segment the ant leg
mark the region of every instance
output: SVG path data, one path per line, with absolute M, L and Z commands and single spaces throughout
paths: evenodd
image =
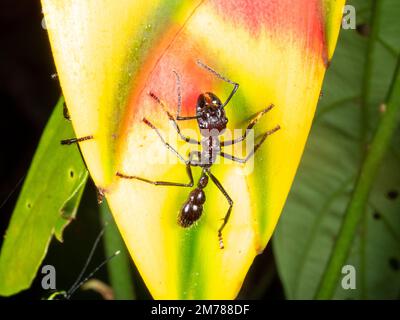
M 88 136 L 87 136 L 79 138 L 75 138 L 63 140 L 61 142 L 62 145 L 71 145 L 71 144 L 79 142 L 88 140 L 93 139 L 92 135 Z M 98 204 L 102 204 L 104 197 L 104 190 L 100 188 L 96 188 L 97 198 Z M 71 118 L 69 112 L 64 100 L 63 107 L 63 115 L 66 120 L 71 121 Z M 86 164 L 85 162 L 85 167 L 87 168 Z M 81 154 L 82 158 L 84 157 Z
M 173 71 L 176 77 L 176 81 L 178 100 L 178 104 L 176 120 L 180 121 L 185 120 L 190 120 L 197 119 L 197 116 L 186 116 L 184 117 L 180 115 L 181 111 L 182 102 L 181 89 L 181 83 L 179 74 L 174 70 Z
M 239 84 L 223 76 L 213 69 L 199 60 L 196 60 L 197 64 L 213 74 L 218 78 L 234 86 L 232 91 L 225 102 L 222 106 L 224 108 L 229 102 L 238 89 L 239 88 Z
M 178 152 L 175 148 L 174 148 L 168 143 L 165 140 L 162 136 L 159 131 L 150 121 L 145 118 L 143 118 L 143 122 L 155 131 L 164 145 L 171 151 L 181 160 L 185 163 L 189 163 L 189 161 L 185 160 Z
M 229 208 L 223 220 L 222 224 L 218 230 L 218 236 L 220 249 L 224 249 L 224 245 L 223 241 L 222 232 L 228 221 L 231 214 L 232 209 L 233 205 L 233 201 L 223 187 L 216 177 L 208 170 L 207 169 L 207 173 L 211 179 L 218 188 L 220 190 L 227 200 L 229 204 Z
M 166 113 L 169 119 L 173 124 L 175 129 L 181 138 L 183 140 L 191 144 L 196 144 L 200 145 L 201 144 L 198 140 L 194 139 L 191 138 L 182 134 L 180 128 L 175 119 L 172 115 L 165 107 L 164 103 L 152 92 L 150 92 L 149 95 L 157 102 L 158 102 L 163 109 Z
M 191 165 L 190 162 L 187 162 L 186 167 L 187 174 L 191 182 L 187 183 L 182 183 L 163 181 L 154 181 L 136 176 L 131 176 L 118 172 L 116 174 L 118 177 L 126 179 L 134 179 L 142 181 L 151 184 L 159 186 L 170 186 L 189 187 L 193 187 L 194 183 L 193 177 L 191 169 Z
M 66 120 L 70 121 L 71 119 L 68 108 L 67 107 L 65 103 L 65 102 L 64 100 L 63 107 L 63 115 Z
M 223 153 L 225 152 L 220 152 L 220 156 L 231 160 L 237 162 L 242 163 L 246 163 L 255 153 L 260 147 L 266 139 L 267 137 L 280 129 L 280 126 L 278 125 L 273 129 L 269 131 L 268 131 L 262 135 L 262 139 L 256 144 L 251 152 L 243 159 L 244 158 L 239 158 L 235 156 L 229 154 Z
M 227 141 L 223 141 L 221 142 L 221 146 L 227 146 L 235 144 L 242 141 L 247 137 L 248 131 L 252 129 L 260 119 L 260 118 L 273 108 L 275 106 L 272 104 L 260 112 L 259 112 L 253 117 L 248 125 L 244 134 L 240 137 L 233 140 Z
M 71 144 L 80 142 L 88 140 L 94 139 L 93 135 L 88 135 L 90 136 L 86 136 L 78 138 L 74 138 L 63 140 L 61 140 L 61 144 L 64 145 L 71 145 Z
M 93 139 L 93 135 L 88 135 L 90 136 L 86 136 L 79 138 L 74 138 L 63 140 L 61 140 L 61 144 L 64 145 L 71 145 L 71 144 L 80 142 Z M 65 119 L 69 121 L 71 120 L 69 112 L 65 103 L 64 101 L 63 108 L 63 115 Z

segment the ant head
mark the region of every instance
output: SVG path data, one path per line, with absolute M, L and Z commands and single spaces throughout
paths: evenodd
M 202 132 L 213 130 L 217 130 L 221 134 L 226 128 L 228 120 L 226 116 L 225 111 L 219 98 L 214 94 L 210 92 L 205 92 L 207 93 L 200 94 L 197 100 L 196 110 L 198 125 Z

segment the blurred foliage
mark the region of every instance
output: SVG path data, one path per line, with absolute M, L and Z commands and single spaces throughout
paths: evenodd
M 358 30 L 342 30 L 337 49 L 330 69 L 327 74 L 323 89 L 324 95 L 320 103 L 304 156 L 283 214 L 276 230 L 273 243 L 279 271 L 288 299 L 308 299 L 313 297 L 328 258 L 353 189 L 356 178 L 371 135 L 375 130 L 380 112 L 380 105 L 384 102 L 390 86 L 400 49 L 400 24 L 395 22 L 400 13 L 400 2 L 393 0 L 383 0 L 382 10 L 378 13 L 376 41 L 368 42 L 371 35 L 370 21 L 372 1 L 348 1 L 356 7 L 358 15 Z M 344 290 L 338 285 L 335 298 L 366 299 L 397 299 L 400 293 L 400 276 L 399 272 L 400 248 L 400 200 L 398 196 L 400 189 L 400 134 L 397 134 L 393 145 L 382 166 L 369 200 L 368 209 L 356 236 L 348 261 L 357 271 L 357 290 Z

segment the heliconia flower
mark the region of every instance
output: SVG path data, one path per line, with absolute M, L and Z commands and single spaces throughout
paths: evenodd
M 93 181 L 104 192 L 118 226 L 133 259 L 154 298 L 181 299 L 231 299 L 236 297 L 254 257 L 265 249 L 277 223 L 296 172 L 312 122 L 324 75 L 334 51 L 341 22 L 344 0 L 239 0 L 179 1 L 42 0 L 46 23 L 63 92 L 77 137 L 93 135 L 94 139 L 79 143 Z M 153 129 L 143 121 L 144 117 L 160 130 L 161 134 L 186 158 L 189 150 L 198 150 L 177 139 L 175 129 L 166 112 L 176 117 L 180 87 L 183 116 L 195 116 L 197 96 L 204 92 L 213 92 L 224 102 L 234 87 L 205 68 L 203 63 L 241 86 L 225 108 L 228 119 L 227 137 L 235 129 L 245 129 L 252 117 L 273 103 L 274 107 L 263 115 L 255 126 L 255 143 L 261 134 L 278 126 L 279 130 L 269 136 L 248 164 L 244 165 L 222 160 L 211 167 L 211 171 L 219 180 L 234 203 L 230 218 L 222 234 L 225 248 L 221 250 L 217 232 L 228 209 L 228 201 L 212 181 L 205 187 L 206 200 L 201 218 L 191 228 L 183 228 L 176 223 L 178 215 L 191 190 L 195 188 L 202 169 L 193 167 L 195 185 L 191 188 L 156 186 L 134 179 L 128 180 L 117 176 L 116 172 L 153 180 L 188 182 L 185 165 L 166 148 Z M 194 138 L 200 138 L 196 120 L 178 122 L 182 129 Z M 226 149 L 240 157 L 245 156 L 246 147 Z M 159 98 L 163 107 L 150 94 Z

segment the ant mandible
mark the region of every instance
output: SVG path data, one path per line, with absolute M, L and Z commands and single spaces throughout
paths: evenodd
M 244 140 L 249 132 L 264 114 L 271 110 L 275 106 L 272 104 L 256 114 L 249 123 L 245 132 L 242 136 L 233 140 L 225 141 L 220 141 L 219 136 L 223 134 L 226 128 L 228 121 L 225 111 L 225 107 L 239 88 L 239 84 L 234 82 L 223 76 L 205 64 L 198 60 L 197 64 L 213 74 L 216 77 L 234 86 L 230 94 L 224 103 L 212 92 L 201 93 L 198 97 L 196 105 L 196 116 L 181 116 L 182 99 L 181 95 L 180 76 L 176 71 L 173 71 L 176 77 L 178 101 L 178 105 L 176 119 L 169 113 L 162 102 L 154 93 L 150 92 L 149 95 L 163 108 L 178 134 L 186 143 L 201 145 L 201 151 L 190 151 L 188 161 L 173 147 L 167 143 L 156 127 L 147 119 L 143 118 L 144 123 L 156 132 L 164 146 L 174 153 L 180 160 L 186 164 L 186 169 L 189 179 L 189 183 L 182 183 L 163 181 L 152 181 L 148 179 L 132 175 L 117 172 L 117 176 L 124 179 L 134 179 L 154 185 L 161 186 L 194 187 L 194 182 L 191 167 L 202 167 L 202 172 L 197 184 L 197 187 L 190 192 L 180 211 L 178 218 L 178 223 L 181 227 L 188 228 L 201 217 L 206 197 L 203 189 L 207 186 L 209 177 L 226 198 L 229 204 L 229 208 L 218 231 L 219 246 L 222 250 L 224 247 L 222 232 L 230 217 L 233 205 L 233 201 L 216 177 L 211 172 L 211 168 L 218 156 L 226 158 L 239 163 L 245 163 L 252 157 L 269 135 L 280 129 L 279 125 L 263 134 L 260 140 L 245 158 L 240 158 L 223 152 L 220 148 L 238 143 Z M 196 120 L 202 136 L 201 141 L 185 136 L 182 134 L 177 121 L 185 121 L 187 120 Z

